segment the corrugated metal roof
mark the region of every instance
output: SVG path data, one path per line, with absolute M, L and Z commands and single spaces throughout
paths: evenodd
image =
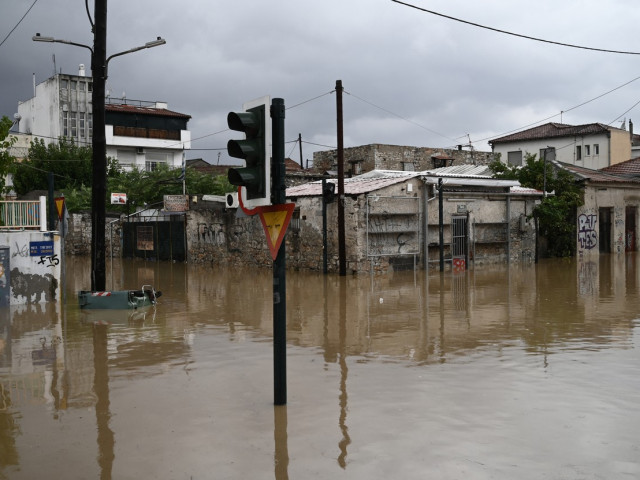
M 410 172 L 414 175 L 388 176 L 379 176 L 367 177 L 368 174 L 350 178 L 345 178 L 344 183 L 345 195 L 357 195 L 371 192 L 399 183 L 401 183 L 410 178 L 417 176 L 416 172 Z M 286 197 L 317 196 L 322 194 L 322 180 L 287 188 L 286 193 Z M 337 185 L 337 179 L 328 179 L 327 182 L 333 182 Z M 406 173 L 404 172 L 395 172 L 398 173 Z
M 410 178 L 423 177 L 428 183 L 437 183 L 439 177 L 446 178 L 445 182 L 454 185 L 474 185 L 479 186 L 512 188 L 519 185 L 518 181 L 496 179 L 492 178 L 490 169 L 485 166 L 464 165 L 458 166 L 446 167 L 420 172 L 381 170 L 374 170 L 359 176 L 344 179 L 345 195 L 357 195 L 369 193 L 392 185 L 404 182 Z M 287 188 L 286 197 L 318 196 L 322 194 L 322 180 Z M 336 179 L 329 179 L 326 181 L 338 184 Z
M 420 173 L 424 174 L 440 176 L 463 177 L 475 178 L 480 177 L 492 178 L 493 173 L 489 167 L 485 165 L 453 165 L 455 166 L 444 167 L 428 170 Z

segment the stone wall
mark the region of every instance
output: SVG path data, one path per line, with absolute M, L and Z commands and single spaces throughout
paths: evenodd
M 424 253 L 427 248 L 432 268 L 438 265 L 438 204 L 433 191 L 429 190 L 429 201 L 425 203 L 425 186 L 419 178 L 413 178 L 378 190 L 370 195 L 369 206 L 366 194 L 346 196 L 344 200 L 345 225 L 346 267 L 347 273 L 383 273 L 400 268 L 413 268 L 414 259 L 418 267 L 424 267 Z M 452 215 L 464 215 L 468 219 L 469 253 L 475 264 L 507 262 L 507 251 L 511 262 L 530 261 L 535 258 L 535 227 L 526 217 L 532 213 L 534 197 L 512 197 L 508 208 L 506 194 L 465 191 L 447 192 L 444 204 L 445 255 L 450 262 L 451 220 Z M 259 216 L 246 216 L 237 209 L 229 208 L 222 202 L 200 200 L 186 214 L 186 237 L 189 263 L 208 265 L 271 267 L 273 263 Z M 295 270 L 323 271 L 322 201 L 320 196 L 294 198 L 296 209 L 285 238 L 287 268 Z M 79 215 L 72 219 L 66 240 L 69 254 L 90 254 L 90 214 Z M 327 205 L 327 255 L 329 272 L 339 272 L 338 215 L 338 202 Z M 112 242 L 108 237 L 111 230 L 109 220 L 106 227 L 106 248 L 114 247 L 114 256 L 120 256 L 120 222 L 114 222 Z M 424 231 L 424 215 L 429 222 L 428 237 Z
M 474 164 L 479 165 L 488 165 L 493 159 L 493 154 L 489 152 L 422 147 L 398 146 L 393 145 L 372 144 L 344 149 L 345 173 L 356 175 L 376 169 L 393 170 L 405 170 L 422 171 L 435 168 L 440 165 L 434 165 L 433 157 L 447 157 L 453 160 L 441 166 Z M 332 150 L 315 152 L 313 157 L 314 169 L 320 171 L 337 170 L 337 150 Z

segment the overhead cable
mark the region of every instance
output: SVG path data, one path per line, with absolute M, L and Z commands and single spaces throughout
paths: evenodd
M 640 52 L 622 51 L 588 47 L 543 39 L 507 31 L 487 26 L 464 20 L 430 10 L 397 0 L 391 0 L 392 2 L 404 5 L 421 11 L 469 25 L 481 28 L 508 35 L 535 41 L 573 48 L 609 53 L 632 55 L 640 55 Z

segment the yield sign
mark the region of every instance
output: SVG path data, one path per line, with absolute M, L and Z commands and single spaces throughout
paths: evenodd
M 284 237 L 295 207 L 295 203 L 287 203 L 285 204 L 273 205 L 269 206 L 259 207 L 259 214 L 273 260 L 275 261 L 280 247 Z
M 65 206 L 65 197 L 57 197 L 54 199 L 59 219 L 60 220 L 62 220 Z

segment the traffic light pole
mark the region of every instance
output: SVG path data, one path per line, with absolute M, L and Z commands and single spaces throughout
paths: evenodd
M 287 401 L 286 360 L 286 276 L 285 243 L 283 240 L 273 265 L 273 325 L 274 359 L 274 405 L 285 405 Z M 280 205 L 286 203 L 284 135 L 284 127 L 285 111 L 284 100 L 280 98 L 273 98 L 271 106 L 272 132 L 272 185 L 273 205 Z

